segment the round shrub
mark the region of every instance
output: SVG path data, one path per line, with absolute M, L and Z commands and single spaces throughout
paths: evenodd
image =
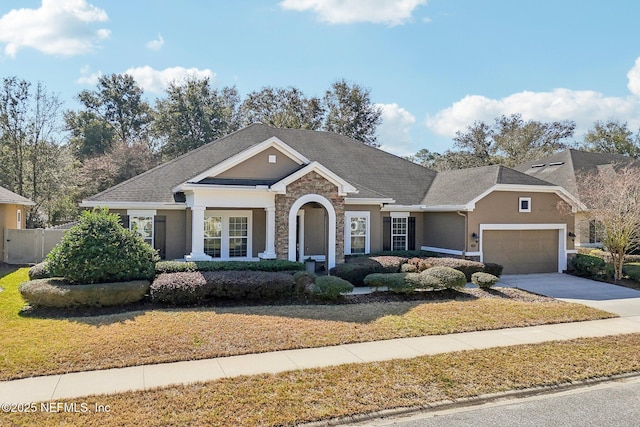
M 343 293 L 353 292 L 354 287 L 352 284 L 345 280 L 335 276 L 320 276 L 315 280 L 315 284 L 313 288 L 313 294 L 320 299 L 335 300 L 341 297 Z
M 450 267 L 438 266 L 427 269 L 420 274 L 426 277 L 424 277 L 425 282 L 432 284 L 432 286 L 439 288 L 454 289 L 461 289 L 465 287 L 467 282 L 465 274 L 460 271 Z
M 296 293 L 303 293 L 308 287 L 314 283 L 317 277 L 316 273 L 305 271 L 298 271 L 292 275 L 295 283 Z
M 124 229 L 120 224 L 118 214 L 109 214 L 106 210 L 82 211 L 79 223 L 67 232 L 60 243 L 51 251 L 47 258 L 51 275 L 57 277 L 63 277 L 72 283 L 83 284 L 126 281 L 142 279 L 152 279 L 154 275 L 154 269 L 157 258 L 156 251 L 147 244 L 135 231 Z
M 28 274 L 30 280 L 41 279 L 48 278 L 52 276 L 50 274 L 48 262 L 45 261 L 40 263 L 36 264 L 29 269 Z
M 490 288 L 495 285 L 499 281 L 498 277 L 488 273 L 481 272 L 477 272 L 472 275 L 472 283 L 482 288 L 486 289 Z
M 571 268 L 575 271 L 576 275 L 584 277 L 592 277 L 596 276 L 602 272 L 605 268 L 605 261 L 601 258 L 594 256 L 582 254 L 577 254 L 571 261 Z
M 31 305 L 35 307 L 58 308 L 91 307 L 122 305 L 140 301 L 149 291 L 149 281 L 141 280 L 122 282 L 78 285 L 71 284 L 63 279 L 55 278 L 31 280 L 20 285 L 19 290 L 23 298 Z
M 407 273 L 413 273 L 418 272 L 418 269 L 416 265 L 407 263 L 401 265 L 400 272 Z

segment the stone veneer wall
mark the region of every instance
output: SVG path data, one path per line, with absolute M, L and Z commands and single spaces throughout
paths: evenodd
M 344 261 L 344 197 L 338 195 L 338 187 L 314 171 L 312 171 L 287 186 L 287 194 L 279 194 L 275 196 L 276 216 L 276 235 L 275 248 L 278 259 L 288 259 L 289 212 L 293 204 L 301 197 L 308 194 L 317 194 L 322 196 L 329 200 L 334 208 L 336 216 L 336 245 L 335 249 L 336 257 L 336 263 L 340 263 Z

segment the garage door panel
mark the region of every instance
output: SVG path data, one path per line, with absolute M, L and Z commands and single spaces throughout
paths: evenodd
M 483 258 L 485 262 L 497 263 L 505 266 L 503 274 L 520 274 L 554 272 L 558 272 L 558 230 L 485 230 L 483 234 Z

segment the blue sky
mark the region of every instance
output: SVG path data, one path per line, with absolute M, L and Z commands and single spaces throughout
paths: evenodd
M 634 131 L 640 124 L 640 2 L 629 0 L 596 1 L 576 0 L 499 1 L 495 0 L 138 0 L 2 0 L 0 8 L 0 77 L 16 75 L 33 83 L 41 80 L 49 91 L 58 93 L 68 109 L 78 108 L 73 98 L 82 89 L 93 89 L 98 75 L 130 72 L 151 100 L 162 96 L 167 83 L 188 73 L 211 77 L 215 87 L 236 86 L 242 95 L 266 86 L 295 86 L 308 95 L 321 96 L 333 81 L 344 78 L 369 88 L 373 99 L 384 111 L 377 141 L 387 150 L 399 155 L 411 154 L 422 148 L 441 152 L 451 147 L 453 134 L 478 120 L 490 121 L 503 114 L 521 113 L 526 119 L 577 121 L 576 141 L 597 120 L 626 120 Z

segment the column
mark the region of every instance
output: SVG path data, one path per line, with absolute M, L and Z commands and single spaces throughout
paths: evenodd
M 210 260 L 212 258 L 204 253 L 204 220 L 205 206 L 191 206 L 192 216 L 192 253 L 184 258 L 188 261 Z
M 275 244 L 276 225 L 275 222 L 276 217 L 275 214 L 275 207 L 265 207 L 266 215 L 266 229 L 265 252 L 259 255 L 264 259 L 276 259 Z

